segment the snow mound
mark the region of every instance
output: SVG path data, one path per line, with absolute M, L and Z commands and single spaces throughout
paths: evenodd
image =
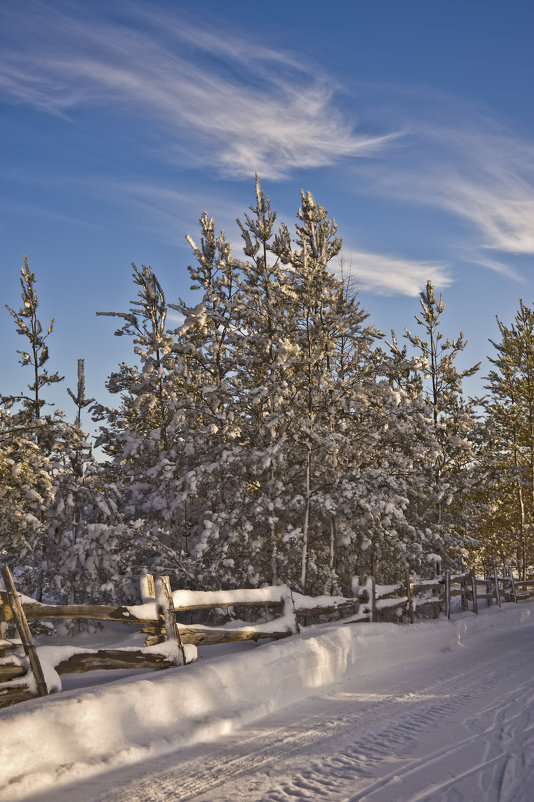
M 466 614 L 451 622 L 444 620 L 418 623 L 413 625 L 340 623 L 324 625 L 282 641 L 260 646 L 251 651 L 227 655 L 154 675 L 145 675 L 21 704 L 2 712 L 0 716 L 0 751 L 1 755 L 0 796 L 5 802 L 19 800 L 55 785 L 71 782 L 123 765 L 170 752 L 193 743 L 215 739 L 273 711 L 311 695 L 346 678 L 366 674 L 380 667 L 401 665 L 455 647 L 468 638 L 494 627 L 507 627 L 534 622 L 534 606 L 507 604 L 502 609 L 490 608 L 477 616 Z

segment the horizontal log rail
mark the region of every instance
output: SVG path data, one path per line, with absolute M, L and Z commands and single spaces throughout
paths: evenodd
M 478 613 L 478 601 L 485 600 L 489 606 L 494 600 L 497 604 L 513 596 L 515 601 L 531 598 L 534 594 L 534 578 L 514 581 L 509 576 L 498 576 L 495 569 L 494 575 L 478 580 L 471 572 L 457 575 L 450 572 L 434 579 L 416 583 L 406 575 L 405 584 L 378 585 L 371 577 L 354 598 L 332 597 L 311 598 L 292 593 L 286 585 L 269 588 L 203 592 L 197 591 L 169 591 L 168 610 L 175 613 L 235 607 L 261 607 L 283 615 L 269 624 L 246 624 L 240 627 L 216 627 L 197 625 L 174 624 L 178 644 L 201 646 L 267 639 L 274 640 L 285 638 L 299 630 L 297 620 L 335 615 L 345 616 L 347 624 L 388 619 L 388 615 L 413 622 L 415 613 L 428 606 L 437 618 L 442 610 L 450 617 L 452 597 L 461 597 L 463 612 L 472 604 L 473 613 Z M 7 621 L 15 620 L 13 606 L 18 606 L 18 616 L 31 620 L 77 619 L 132 624 L 148 635 L 145 648 L 81 650 L 60 660 L 54 667 L 59 674 L 77 673 L 106 669 L 145 669 L 162 670 L 178 664 L 166 649 L 160 652 L 146 648 L 166 640 L 166 624 L 173 624 L 174 616 L 163 617 L 161 607 L 149 593 L 143 593 L 143 604 L 127 606 L 123 605 L 79 604 L 57 605 L 25 600 L 21 603 L 13 585 L 10 592 L 0 591 L 0 617 Z M 11 652 L 21 648 L 15 643 L 0 639 L 0 707 L 34 697 L 35 693 L 23 679 L 28 670 Z
M 23 603 L 22 607 L 27 618 L 32 620 L 79 619 L 126 623 L 131 623 L 142 626 L 156 623 L 158 619 L 154 606 L 154 616 L 139 618 L 131 614 L 126 606 L 98 605 L 94 604 L 54 605 L 41 604 L 37 603 Z

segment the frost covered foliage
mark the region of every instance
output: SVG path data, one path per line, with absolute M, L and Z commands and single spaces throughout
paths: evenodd
M 507 560 L 515 564 L 522 579 L 526 578 L 529 567 L 534 561 L 534 312 L 521 301 L 513 322 L 507 326 L 497 317 L 500 339 L 491 343 L 495 352 L 490 358 L 493 368 L 487 376 L 489 395 L 485 400 L 487 427 L 481 440 L 481 455 L 488 477 L 484 491 L 480 493 L 481 511 L 478 521 L 478 535 L 482 542 L 478 557 L 480 562 L 490 566 L 495 562 Z
M 294 238 L 286 225 L 276 226 L 276 215 L 257 181 L 255 203 L 238 223 L 243 237 L 242 254 L 236 259 L 222 232 L 216 236 L 213 218 L 202 214 L 200 245 L 188 236 L 197 263 L 189 269 L 200 301 L 194 306 L 168 303 L 151 267 L 133 268 L 138 295 L 127 313 L 111 313 L 123 322 L 116 334 L 133 337 L 136 366 L 123 365 L 109 378 L 108 389 L 121 395 L 118 407 L 99 411 L 106 422 L 101 440 L 112 459 L 105 469 L 118 488 L 122 521 L 132 532 L 132 559 L 172 573 L 181 585 L 201 587 L 287 582 L 311 592 L 348 592 L 355 572 L 386 578 L 425 566 L 425 554 L 436 549 L 440 522 L 426 519 L 420 526 L 409 508 L 422 493 L 420 470 L 433 470 L 441 449 L 432 410 L 423 397 L 391 379 L 395 364 L 375 346 L 381 334 L 369 324 L 349 281 L 335 271 L 341 244 L 335 223 L 309 193 L 302 192 Z M 185 323 L 173 331 L 167 326 L 169 307 L 182 316 Z
M 467 555 L 463 546 L 472 541 L 472 534 L 476 527 L 475 501 L 478 489 L 484 480 L 484 473 L 480 468 L 476 445 L 480 435 L 480 426 L 475 415 L 476 400 L 463 398 L 462 381 L 478 371 L 481 363 L 459 372 L 454 361 L 466 348 L 467 343 L 462 332 L 457 338 L 447 338 L 440 328 L 445 307 L 442 296 L 436 297 L 432 283 L 428 281 L 425 290 L 420 293 L 420 313 L 414 317 L 419 329 L 414 333 L 405 329 L 405 338 L 411 347 L 411 355 L 405 345 L 401 350 L 393 331 L 390 347 L 394 367 L 392 373 L 396 385 L 406 390 L 412 397 L 421 399 L 430 415 L 435 443 L 435 451 L 431 458 L 420 459 L 417 471 L 417 482 L 413 485 L 408 516 L 413 523 L 423 527 L 437 552 L 445 552 L 453 563 L 459 566 Z
M 35 277 L 25 259 L 21 272 L 22 305 L 18 311 L 7 307 L 15 321 L 18 333 L 24 338 L 24 348 L 20 352 L 22 366 L 30 369 L 32 379 L 25 394 L 20 396 L 3 396 L 0 411 L 0 536 L 1 562 L 11 566 L 21 590 L 42 600 L 81 602 L 100 599 L 105 588 L 115 585 L 110 581 L 116 562 L 112 556 L 117 549 L 112 527 L 113 517 L 105 498 L 111 490 L 102 483 L 99 466 L 92 460 L 90 443 L 81 428 L 81 411 L 93 401 L 84 397 L 83 360 L 79 361 L 77 394 L 68 391 L 78 407 L 74 425 L 65 421 L 63 414 L 57 411 L 52 415 L 46 412 L 46 392 L 50 385 L 63 380 L 57 373 L 49 374 L 47 368 L 49 354 L 47 341 L 53 330 L 53 319 L 45 331 L 39 319 Z
M 372 574 L 383 583 L 402 578 L 406 570 L 423 574 L 429 570 L 428 555 L 443 551 L 456 560 L 471 532 L 478 503 L 474 469 L 483 439 L 473 420 L 471 405 L 463 400 L 461 381 L 473 371 L 457 372 L 453 359 L 466 346 L 463 337 L 445 341 L 438 329 L 444 306 L 430 283 L 421 295 L 420 335 L 406 334 L 412 353 L 393 340 L 388 354 L 380 345 L 382 334 L 371 325 L 342 266 L 337 225 L 309 192 L 302 192 L 294 231 L 279 222 L 258 181 L 254 201 L 238 224 L 243 242 L 235 253 L 208 213 L 201 214 L 199 240 L 188 237 L 195 263 L 189 267 L 195 303 L 169 303 L 153 269 L 132 265 L 136 295 L 128 310 L 99 313 L 118 322 L 115 334 L 130 339 L 134 356 L 116 368 L 106 383 L 115 403 L 106 407 L 85 397 L 83 361 L 79 360 L 77 391 L 68 390 L 76 410 L 73 424 L 61 413 L 45 414 L 47 387 L 62 378 L 47 371 L 49 328 L 40 325 L 34 276 L 25 261 L 21 281 L 23 304 L 18 311 L 8 308 L 26 345 L 20 362 L 32 376 L 27 395 L 4 397 L 0 423 L 0 498 L 2 557 L 13 567 L 24 592 L 60 602 L 126 601 L 145 565 L 154 573 L 171 574 L 174 587 L 208 588 L 287 583 L 308 593 L 351 593 L 353 576 Z M 90 406 L 101 427 L 98 442 L 107 458 L 96 462 L 81 419 Z

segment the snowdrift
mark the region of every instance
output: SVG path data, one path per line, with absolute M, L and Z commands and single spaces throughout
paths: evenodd
M 36 791 L 150 757 L 170 752 L 192 743 L 214 739 L 266 714 L 317 692 L 344 679 L 373 671 L 377 667 L 394 666 L 431 656 L 489 628 L 534 623 L 534 606 L 507 604 L 502 609 L 490 608 L 477 616 L 466 614 L 451 621 L 442 620 L 409 625 L 339 623 L 321 626 L 284 640 L 259 646 L 253 650 L 224 656 L 167 671 L 163 674 L 152 674 L 23 703 L 0 714 L 0 748 L 2 771 L 0 775 L 0 797 L 6 801 L 23 799 Z

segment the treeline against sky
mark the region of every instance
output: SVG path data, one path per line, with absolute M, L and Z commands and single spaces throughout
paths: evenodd
M 169 303 L 151 267 L 132 267 L 136 297 L 127 311 L 104 312 L 117 320 L 117 334 L 132 341 L 131 360 L 120 364 L 106 382 L 116 404 L 107 407 L 85 396 L 83 360 L 79 361 L 76 389 L 68 389 L 73 417 L 47 407 L 47 391 L 62 378 L 47 369 L 54 327 L 40 321 L 35 276 L 26 260 L 21 271 L 22 305 L 7 306 L 21 337 L 21 365 L 29 380 L 26 396 L 2 395 L 0 411 L 0 562 L 10 565 L 23 592 L 56 601 L 120 600 L 137 593 L 137 579 L 144 567 L 173 576 L 173 587 L 210 588 L 285 583 L 309 593 L 351 593 L 353 578 L 371 575 L 386 583 L 411 574 L 431 576 L 438 560 L 454 568 L 510 560 L 523 575 L 534 560 L 534 312 L 522 303 L 512 324 L 499 323 L 500 339 L 491 344 L 491 368 L 484 400 L 465 398 L 461 382 L 479 369 L 458 370 L 456 359 L 467 346 L 462 334 L 452 337 L 443 332 L 444 302 L 429 281 L 422 291 L 412 330 L 386 337 L 372 326 L 339 259 L 341 244 L 335 224 L 310 193 L 302 192 L 294 234 L 277 217 L 257 182 L 255 201 L 239 222 L 243 243 L 238 257 L 206 213 L 202 214 L 200 244 L 188 238 L 196 261 L 189 271 L 199 303 L 192 307 L 177 299 Z M 84 431 L 90 415 L 100 429 L 96 442 Z

